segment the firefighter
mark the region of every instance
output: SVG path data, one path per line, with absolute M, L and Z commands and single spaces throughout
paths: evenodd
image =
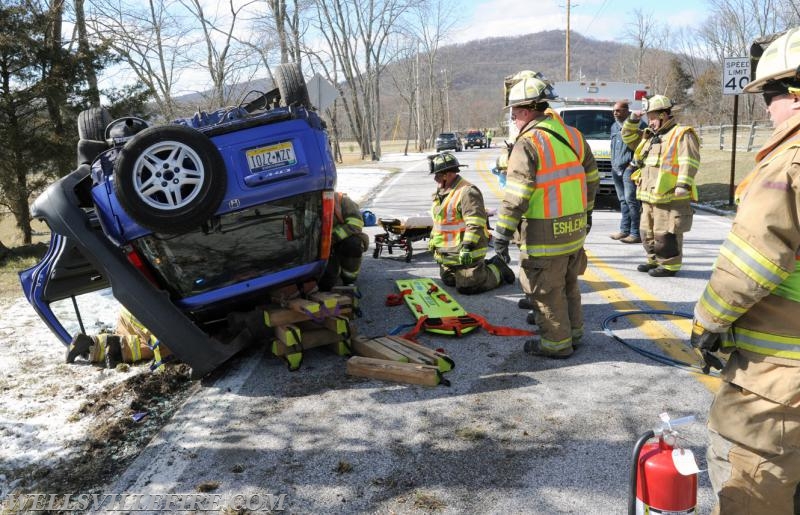
M 325 270 L 318 284 L 321 291 L 331 291 L 340 277 L 344 285 L 351 285 L 356 282 L 360 270 L 363 252 L 367 250 L 370 238 L 362 232 L 364 221 L 358 204 L 343 193 L 336 191 L 334 201 L 334 215 L 331 253 Z
M 756 155 L 756 166 L 737 187 L 738 210 L 730 232 L 722 245 L 709 281 L 695 308 L 691 343 L 706 357 L 707 367 L 722 365 L 711 353 L 718 350 L 731 353 L 720 374 L 723 380 L 711 407 L 708 422 L 710 444 L 707 453 L 709 472 L 718 503 L 714 513 L 735 514 L 796 513 L 793 500 L 800 476 L 800 306 L 800 115 L 800 28 L 793 28 L 776 39 L 761 53 L 766 41 L 757 41 L 750 49 L 756 79 L 743 88 L 746 93 L 762 93 L 775 128 L 770 138 Z
M 681 268 L 683 235 L 691 229 L 693 214 L 690 201 L 697 201 L 697 191 L 694 179 L 700 164 L 700 148 L 699 139 L 694 128 L 678 124 L 672 112 L 674 106 L 671 100 L 663 95 L 655 95 L 644 102 L 644 110 L 647 114 L 648 124 L 653 134 L 639 151 L 643 157 L 638 181 L 636 198 L 641 201 L 640 235 L 647 257 L 647 262 L 638 266 L 637 270 L 653 277 L 674 277 Z M 643 139 L 644 129 L 640 128 L 641 110 L 632 113 L 622 126 L 622 141 L 635 151 Z
M 485 260 L 488 244 L 487 216 L 481 191 L 458 174 L 461 166 L 453 154 L 445 152 L 429 156 L 429 168 L 438 186 L 432 201 L 432 211 L 433 224 L 429 246 L 440 268 L 440 276 L 445 286 L 454 286 L 461 294 L 475 294 L 493 289 L 505 283 L 512 284 L 515 280 L 515 275 L 506 262 L 498 258 Z
M 582 134 L 575 128 L 565 125 L 561 119 L 545 112 L 549 107 L 548 100 L 557 98 L 549 82 L 540 74 L 526 70 L 506 79 L 506 108 L 511 108 L 511 118 L 519 132 L 508 160 L 506 188 L 495 227 L 495 252 L 507 262 L 509 258 L 508 247 L 515 234 L 519 230 L 520 264 L 520 283 L 534 310 L 533 315 L 541 335 L 525 342 L 524 349 L 528 354 L 557 358 L 569 358 L 583 333 L 583 319 L 580 294 L 577 278 L 585 271 L 587 260 L 583 246 L 599 180 L 597 166 L 591 150 Z

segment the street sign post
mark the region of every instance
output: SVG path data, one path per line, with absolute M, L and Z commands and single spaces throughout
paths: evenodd
M 732 136 L 732 148 L 730 174 L 729 189 L 729 205 L 733 205 L 734 201 L 735 165 L 735 161 L 737 146 L 738 104 L 738 97 L 750 81 L 750 59 L 746 57 L 731 57 L 724 60 L 722 83 L 722 91 L 723 95 L 734 95 L 733 123 Z
M 338 96 L 338 92 L 334 86 L 327 80 L 317 73 L 312 79 L 307 82 L 307 87 L 310 99 L 313 105 L 320 111 L 330 106 L 335 101 Z
M 727 95 L 733 94 L 737 95 L 742 93 L 744 87 L 750 82 L 750 59 L 747 57 L 731 57 L 729 58 L 724 58 L 723 74 L 722 81 L 722 94 Z

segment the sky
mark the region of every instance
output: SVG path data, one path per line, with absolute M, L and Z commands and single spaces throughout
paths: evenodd
M 566 10 L 567 0 L 463 0 L 459 5 L 461 21 L 449 42 L 458 43 L 491 37 L 514 36 L 550 30 L 566 30 L 567 17 Z M 697 28 L 708 16 L 710 9 L 706 0 L 670 0 L 666 2 L 622 0 L 582 0 L 570 2 L 570 30 L 590 38 L 611 41 L 622 41 L 622 34 L 626 25 L 635 21 L 634 11 L 638 9 L 645 15 L 651 14 L 659 24 L 666 23 L 675 28 L 684 27 Z

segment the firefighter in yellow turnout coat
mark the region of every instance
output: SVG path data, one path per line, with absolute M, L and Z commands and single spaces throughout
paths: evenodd
M 693 214 L 690 201 L 698 199 L 695 179 L 700 163 L 699 139 L 693 128 L 677 124 L 672 112 L 673 104 L 667 96 L 655 95 L 646 101 L 645 107 L 648 117 L 648 124 L 653 133 L 642 148 L 637 149 L 642 140 L 644 131 L 640 127 L 640 112 L 632 113 L 622 128 L 622 140 L 632 149 L 641 153 L 642 161 L 637 187 L 637 197 L 642 203 L 642 215 L 640 221 L 640 232 L 647 257 L 647 263 L 639 265 L 636 269 L 655 277 L 672 277 L 681 269 L 683 234 L 691 229 Z
M 562 120 L 550 111 L 547 99 L 556 98 L 551 86 L 540 74 L 526 70 L 516 75 L 517 79 L 506 93 L 513 120 L 520 132 L 513 146 L 508 162 L 505 193 L 495 230 L 495 252 L 508 261 L 508 244 L 518 229 L 520 244 L 520 279 L 523 289 L 534 308 L 534 316 L 541 336 L 525 342 L 525 351 L 530 354 L 559 358 L 569 357 L 583 334 L 583 318 L 578 278 L 585 270 L 587 261 L 583 246 L 599 181 L 597 166 L 591 150 L 582 134 L 575 128 L 565 125 Z
M 368 248 L 369 238 L 362 231 L 364 224 L 359 205 L 344 193 L 336 192 L 334 202 L 334 218 L 333 222 L 331 255 L 323 276 L 319 282 L 319 288 L 324 291 L 330 290 L 341 276 L 342 284 L 349 285 L 355 283 L 358 277 L 361 265 L 363 252 Z
M 736 195 L 740 202 L 731 230 L 721 248 L 710 279 L 695 309 L 691 342 L 701 351 L 709 365 L 720 365 L 709 353 L 720 349 L 731 354 L 721 374 L 723 382 L 715 397 L 708 420 L 710 444 L 707 454 L 709 473 L 719 503 L 714 513 L 733 514 L 797 514 L 793 499 L 800 477 L 800 69 L 800 29 L 792 29 L 767 47 L 756 67 L 756 79 L 745 88 L 745 92 L 762 92 L 775 128 L 771 138 L 757 154 L 755 167 L 737 188 Z M 757 42 L 751 50 L 752 57 L 761 55 L 762 43 Z
M 456 287 L 461 294 L 473 294 L 491 290 L 505 283 L 513 283 L 515 279 L 514 273 L 505 262 L 498 259 L 485 260 L 488 243 L 487 216 L 482 195 L 479 189 L 459 175 L 460 164 L 451 153 L 440 153 L 428 157 L 430 172 L 439 186 L 433 196 L 432 211 L 433 224 L 429 247 L 440 266 L 440 276 L 445 285 Z

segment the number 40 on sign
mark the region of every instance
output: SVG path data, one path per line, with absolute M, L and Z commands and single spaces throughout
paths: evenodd
M 746 57 L 733 57 L 731 58 L 724 58 L 723 74 L 722 81 L 722 92 L 724 95 L 741 94 L 744 88 L 750 82 L 750 59 Z

